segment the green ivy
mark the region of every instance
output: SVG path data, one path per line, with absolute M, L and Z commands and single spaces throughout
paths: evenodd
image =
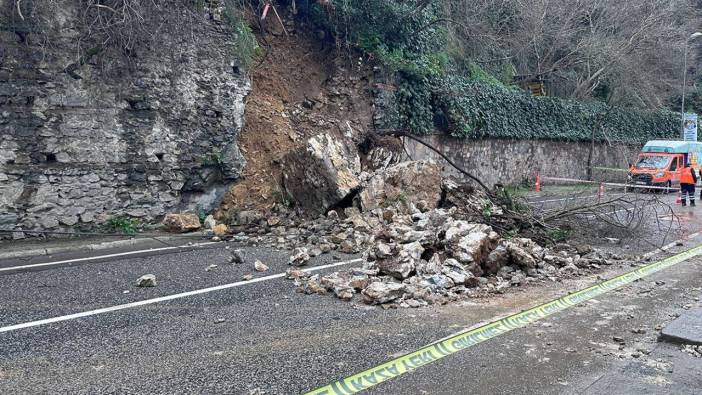
M 482 138 L 552 139 L 578 141 L 587 141 L 592 138 L 593 128 L 595 128 L 595 139 L 599 141 L 605 140 L 628 143 L 641 143 L 651 139 L 678 137 L 679 115 L 669 111 L 645 111 L 613 107 L 609 107 L 601 103 L 586 103 L 547 97 L 534 97 L 525 92 L 516 91 L 491 84 L 469 81 L 462 78 L 448 78 L 437 88 L 439 101 L 434 104 L 444 112 L 448 120 L 447 131 L 455 137 Z
M 447 33 L 441 22 L 449 17 L 439 3 L 431 3 L 421 8 L 420 3 L 397 0 L 344 0 L 335 3 L 334 11 L 330 12 L 315 2 L 306 12 L 314 24 L 329 31 L 340 46 L 358 48 L 370 55 L 389 75 L 395 91 L 378 91 L 376 102 L 384 117 L 377 126 L 382 129 L 402 129 L 417 134 L 427 134 L 439 129 L 459 138 L 487 138 L 546 139 L 581 141 L 590 141 L 595 128 L 595 139 L 638 144 L 650 139 L 678 137 L 679 116 L 669 111 L 650 112 L 621 108 L 610 108 L 601 103 L 586 103 L 546 97 L 534 97 L 518 88 L 507 86 L 469 59 L 450 53 Z M 510 81 L 515 71 L 512 67 L 502 71 L 504 81 Z

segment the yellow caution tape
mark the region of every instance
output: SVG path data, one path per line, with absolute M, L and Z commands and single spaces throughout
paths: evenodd
M 522 327 L 623 286 L 694 257 L 702 254 L 702 245 L 654 263 L 649 264 L 627 273 L 582 290 L 554 300 L 530 309 L 484 325 L 466 332 L 462 332 L 377 366 L 309 392 L 305 395 L 345 395 L 354 394 L 433 362 L 457 352 Z

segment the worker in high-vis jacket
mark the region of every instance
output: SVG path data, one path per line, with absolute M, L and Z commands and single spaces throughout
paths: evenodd
M 681 170 L 680 181 L 682 203 L 683 207 L 687 205 L 687 198 L 689 195 L 690 201 L 690 205 L 694 207 L 695 205 L 695 185 L 697 181 L 697 177 L 694 170 L 686 162 Z

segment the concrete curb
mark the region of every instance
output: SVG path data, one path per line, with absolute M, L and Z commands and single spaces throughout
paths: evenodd
M 702 308 L 697 308 L 686 311 L 664 328 L 659 335 L 659 340 L 675 344 L 681 344 L 702 345 Z
M 0 252 L 0 259 L 8 259 L 44 256 L 68 252 L 85 251 L 97 251 L 115 248 L 137 246 L 152 243 L 157 240 L 166 242 L 178 240 L 176 237 L 161 236 L 152 238 L 140 238 L 103 242 L 90 244 L 40 248 L 4 252 Z

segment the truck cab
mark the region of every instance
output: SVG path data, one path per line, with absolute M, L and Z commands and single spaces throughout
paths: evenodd
M 636 162 L 630 167 L 627 182 L 630 184 L 650 186 L 659 186 L 668 187 L 679 184 L 681 171 L 685 163 L 690 163 L 690 166 L 699 172 L 700 166 L 699 160 L 702 153 L 702 143 L 695 142 L 681 141 L 654 140 L 649 142 L 644 146 L 639 154 Z

